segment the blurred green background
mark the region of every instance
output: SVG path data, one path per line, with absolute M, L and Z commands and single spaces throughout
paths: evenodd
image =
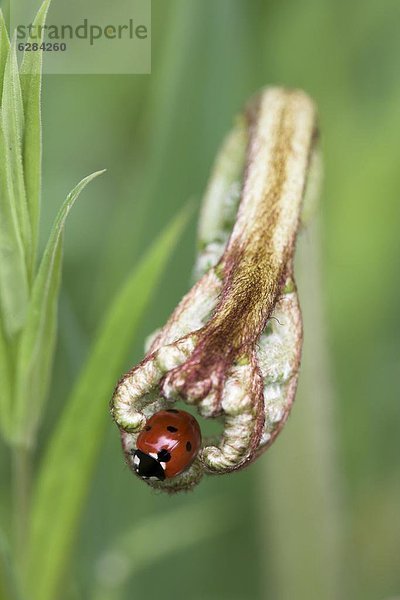
M 232 120 L 248 97 L 264 85 L 279 84 L 304 88 L 318 103 L 325 168 L 325 178 L 318 229 L 302 234 L 298 281 L 305 308 L 305 354 L 300 391 L 289 423 L 274 447 L 255 465 L 240 474 L 207 479 L 191 494 L 168 497 L 155 493 L 132 477 L 122 459 L 117 430 L 110 420 L 65 589 L 66 599 L 88 599 L 94 581 L 110 581 L 109 600 L 113 600 L 112 583 L 122 577 L 118 560 L 101 559 L 118 534 L 135 525 L 142 528 L 123 598 L 231 600 L 400 599 L 400 485 L 399 320 L 400 278 L 399 262 L 400 7 L 398 0 L 246 0 L 152 0 L 152 75 L 146 76 L 45 76 L 43 100 L 44 154 L 43 243 L 63 197 L 79 178 L 102 167 L 108 172 L 85 192 L 68 223 L 59 322 L 59 340 L 49 409 L 42 429 L 37 462 L 83 360 L 101 315 L 126 274 L 162 228 L 191 198 L 198 209 L 215 153 Z M 126 369 L 142 357 L 144 337 L 162 323 L 188 287 L 195 250 L 196 217 L 192 218 L 155 294 L 126 363 Z M 188 523 L 187 509 L 198 506 L 184 532 L 179 526 L 179 510 Z M 160 518 L 172 511 L 171 525 L 158 526 Z

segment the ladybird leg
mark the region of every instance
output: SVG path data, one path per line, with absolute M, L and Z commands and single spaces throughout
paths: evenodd
M 209 446 L 204 448 L 201 457 L 204 464 L 209 471 L 216 473 L 223 473 L 237 470 L 246 463 L 249 457 L 258 445 L 262 434 L 264 421 L 263 394 L 262 378 L 254 356 L 242 359 L 243 364 L 236 365 L 232 370 L 230 375 L 225 384 L 222 399 L 222 407 L 225 418 L 224 425 L 224 430 L 218 446 Z

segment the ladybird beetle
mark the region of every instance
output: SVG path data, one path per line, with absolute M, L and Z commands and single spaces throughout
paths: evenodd
M 144 429 L 137 438 L 137 448 L 133 452 L 133 466 L 137 474 L 144 479 L 154 478 L 161 480 L 174 477 L 180 474 L 191 465 L 198 453 L 201 445 L 201 433 L 199 425 L 194 417 L 185 411 L 173 409 L 168 409 L 157 412 L 149 418 Z

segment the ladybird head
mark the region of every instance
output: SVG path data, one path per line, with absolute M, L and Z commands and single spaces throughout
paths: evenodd
M 154 478 L 161 481 L 165 479 L 165 472 L 162 464 L 161 463 L 164 456 L 160 456 L 161 453 L 155 454 L 153 456 L 138 449 L 134 452 L 133 459 L 133 467 L 137 474 L 144 479 Z

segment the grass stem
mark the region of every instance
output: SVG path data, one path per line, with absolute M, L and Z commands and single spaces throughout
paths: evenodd
M 14 555 L 16 560 L 17 570 L 21 572 L 24 563 L 29 514 L 30 495 L 31 485 L 31 450 L 25 447 L 19 446 L 12 449 L 12 499 L 13 529 L 13 537 Z
M 274 585 L 273 596 L 282 600 L 310 600 L 317 599 L 334 600 L 345 597 L 341 575 L 342 533 L 340 525 L 343 521 L 340 493 L 341 488 L 337 465 L 334 432 L 333 392 L 330 379 L 330 363 L 325 336 L 319 250 L 320 246 L 318 224 L 314 223 L 305 234 L 299 245 L 297 270 L 300 296 L 303 313 L 305 338 L 298 394 L 291 416 L 282 437 L 261 463 L 260 518 L 264 528 L 265 549 L 273 574 L 273 582 L 268 578 L 268 590 Z

